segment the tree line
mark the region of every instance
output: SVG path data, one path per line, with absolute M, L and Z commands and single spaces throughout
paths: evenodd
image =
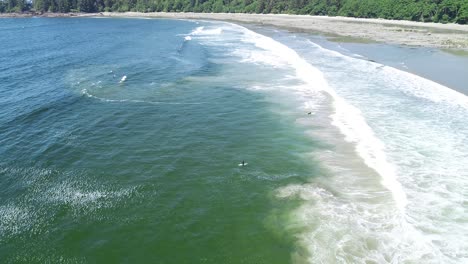
M 210 12 L 243 13 L 301 14 L 316 15 L 339 16 L 366 18 L 378 18 L 415 21 L 468 24 L 468 0 L 0 0 L 0 12 L 23 12 L 27 11 L 38 12 L 101 12 L 105 11 L 122 12 L 130 11 L 141 12 Z

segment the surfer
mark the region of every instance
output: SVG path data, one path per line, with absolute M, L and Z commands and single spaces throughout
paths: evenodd
M 308 115 L 311 115 L 313 113 L 309 112 L 308 111 Z

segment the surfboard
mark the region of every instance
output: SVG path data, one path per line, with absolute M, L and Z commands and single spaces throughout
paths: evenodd
M 249 163 L 244 163 L 244 165 L 241 163 L 237 165 L 239 166 L 247 166 L 248 164 Z

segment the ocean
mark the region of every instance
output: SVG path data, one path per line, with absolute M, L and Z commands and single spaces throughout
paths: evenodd
M 0 20 L 0 257 L 3 263 L 426 263 L 462 263 L 468 261 L 468 146 L 468 101 L 465 70 L 467 59 L 432 49 L 399 47 L 380 44 L 333 43 L 322 37 L 270 28 L 209 21 L 112 18 L 28 18 Z M 453 70 L 440 70 L 428 63 L 452 65 Z

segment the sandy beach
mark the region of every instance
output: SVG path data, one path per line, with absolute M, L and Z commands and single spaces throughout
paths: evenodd
M 99 16 L 112 17 L 147 17 L 162 18 L 185 19 L 205 19 L 269 25 L 303 32 L 316 33 L 321 33 L 333 38 L 350 38 L 344 41 L 352 40 L 353 38 L 387 43 L 392 44 L 400 44 L 405 45 L 468 50 L 468 25 L 450 24 L 427 23 L 378 19 L 366 19 L 342 17 L 309 16 L 305 15 L 253 14 L 229 13 L 140 13 L 135 12 L 117 13 L 104 12 L 97 15 Z

